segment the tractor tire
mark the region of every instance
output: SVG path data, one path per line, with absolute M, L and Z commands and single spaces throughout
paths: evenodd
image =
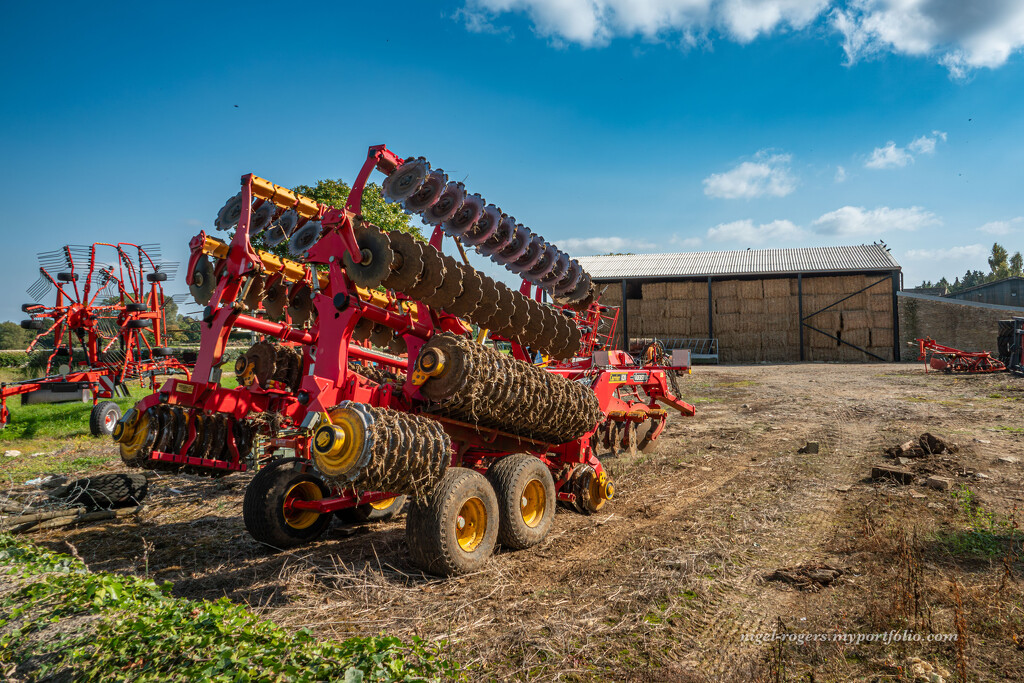
M 499 517 L 497 497 L 487 478 L 474 470 L 452 466 L 429 495 L 413 500 L 407 513 L 406 538 L 412 564 L 428 573 L 446 577 L 478 570 L 485 564 L 493 552 L 498 537 Z
M 129 329 L 140 329 L 152 327 L 153 323 L 153 319 L 136 319 L 127 321 L 125 327 Z
M 148 478 L 142 474 L 104 474 L 73 481 L 57 489 L 50 494 L 51 498 L 65 503 L 85 506 L 88 510 L 106 510 L 142 504 L 148 492 Z
M 121 417 L 121 411 L 118 405 L 112 401 L 102 401 L 93 407 L 90 416 L 90 431 L 93 436 L 111 436 L 113 432 L 114 427 Z
M 339 510 L 335 514 L 340 521 L 347 524 L 375 523 L 389 521 L 402 511 L 407 500 L 407 496 L 401 495 L 390 499 Z
M 548 468 L 536 457 L 526 454 L 513 454 L 498 459 L 487 471 L 487 477 L 494 489 L 497 497 L 499 512 L 498 542 L 504 547 L 514 549 L 524 549 L 539 543 L 546 537 L 553 523 L 557 498 L 553 478 Z
M 290 494 L 305 500 L 317 500 L 331 494 L 322 479 L 301 469 L 302 465 L 294 461 L 283 461 L 269 465 L 255 475 L 247 487 L 243 502 L 243 518 L 246 528 L 256 541 L 279 550 L 310 542 L 321 536 L 330 524 L 331 515 L 307 510 L 285 511 L 284 505 Z
M 125 310 L 128 312 L 145 312 L 149 310 L 149 308 L 146 304 L 142 303 L 129 303 L 125 305 Z
M 41 330 L 45 329 L 44 321 L 32 319 L 33 320 L 23 320 L 20 324 L 23 329 L 28 330 Z
M 78 279 L 78 274 L 70 272 L 58 272 L 56 279 L 61 282 L 76 282 Z
M 146 276 L 147 281 L 152 282 L 162 282 L 168 279 L 167 273 L 165 272 L 155 271 L 157 272 L 148 273 Z

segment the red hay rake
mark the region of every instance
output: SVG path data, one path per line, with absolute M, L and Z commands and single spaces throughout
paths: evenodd
M 31 317 L 21 323 L 22 328 L 39 333 L 26 350 L 27 354 L 46 345 L 48 351 L 42 377 L 14 383 L 4 383 L 0 389 L 0 427 L 5 427 L 11 417 L 6 403 L 9 397 L 20 395 L 23 403 L 80 400 L 85 392 L 92 392 L 93 408 L 90 424 L 93 435 L 110 434 L 121 415 L 117 404 L 105 399 L 129 395 L 126 381 L 149 377 L 152 387 L 155 375 L 181 372 L 188 376 L 188 369 L 163 344 L 166 331 L 162 285 L 177 266 L 154 262 L 155 245 L 95 243 L 89 246 L 67 245 L 58 250 L 39 254 L 40 278 L 26 290 L 36 301 L 55 289 L 55 304 L 25 303 L 21 309 Z
M 242 511 L 248 531 L 258 540 L 278 549 L 312 541 L 325 531 L 334 512 L 363 522 L 391 518 L 410 499 L 405 531 L 412 563 L 427 572 L 446 575 L 479 569 L 499 542 L 513 549 L 540 543 L 552 526 L 556 502 L 586 514 L 600 511 L 615 491 L 596 451 L 652 448 L 668 416 L 662 405 L 691 416 L 695 410 L 672 390 L 676 371 L 688 371 L 688 362 L 642 366 L 624 352 L 610 349 L 618 311 L 601 306 L 589 275 L 565 253 L 421 159 L 401 159 L 382 146 L 371 147 L 344 208 L 331 208 L 252 175 L 242 177 L 242 189 L 218 214 L 216 226 L 235 232 L 228 243 L 201 233 L 192 240 L 188 280 L 194 298 L 205 306 L 199 355 L 191 380 L 171 379 L 125 414 L 113 432 L 125 462 L 134 466 L 217 476 L 260 466 L 247 489 Z M 373 170 L 384 172 L 383 195 L 435 228 L 427 244 L 399 231 L 383 232 L 360 216 L 363 190 Z M 470 247 L 524 278 L 517 292 L 442 251 L 445 238 Z M 237 389 L 221 385 L 221 369 L 228 335 L 241 328 L 264 336 L 234 363 Z M 249 237 L 265 231 L 268 245 L 287 244 L 291 259 L 254 249 Z
M 979 374 L 1005 371 L 1006 367 L 1004 363 L 987 352 L 968 352 L 942 345 L 929 338 L 919 339 L 915 340 L 919 348 L 919 361 L 925 362 L 926 373 L 929 368 L 947 373 Z

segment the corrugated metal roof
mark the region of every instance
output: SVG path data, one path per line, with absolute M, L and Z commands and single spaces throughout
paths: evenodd
M 804 248 L 652 254 L 614 255 L 579 257 L 578 261 L 594 280 L 633 278 L 730 276 L 753 275 L 778 275 L 802 273 L 888 271 L 900 269 L 900 265 L 882 244 Z

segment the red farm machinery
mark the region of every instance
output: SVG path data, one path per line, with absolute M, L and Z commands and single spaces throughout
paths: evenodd
M 918 346 L 919 354 L 918 360 L 925 363 L 926 373 L 929 368 L 949 374 L 982 374 L 1005 371 L 1007 367 L 1002 361 L 987 352 L 969 352 L 943 345 L 929 338 L 914 340 Z
M 246 489 L 242 513 L 248 531 L 259 541 L 278 549 L 312 541 L 325 531 L 334 514 L 363 522 L 390 518 L 409 501 L 405 532 L 413 565 L 444 576 L 474 570 L 487 561 L 497 543 L 519 550 L 540 542 L 550 530 L 558 502 L 585 514 L 597 512 L 614 496 L 614 485 L 595 453 L 601 450 L 652 450 L 671 409 L 693 416 L 695 410 L 674 392 L 675 372 L 688 369 L 688 362 L 642 365 L 611 346 L 618 310 L 601 306 L 590 276 L 569 256 L 421 158 L 401 159 L 383 146 L 371 146 L 344 208 L 329 207 L 250 174 L 243 177 L 241 191 L 220 210 L 215 225 L 232 236 L 226 241 L 201 233 L 193 238 L 187 280 L 196 299 L 205 306 L 199 356 L 190 380 L 172 378 L 126 413 L 113 430 L 124 462 L 132 466 L 213 476 L 258 468 Z M 434 228 L 428 244 L 403 231 L 383 232 L 361 216 L 362 192 L 374 170 L 384 173 L 383 195 Z M 463 248 L 468 245 L 524 279 L 518 292 L 470 267 Z M 231 330 L 249 330 L 263 336 L 233 363 L 237 388 L 222 380 L 225 346 Z M 251 237 L 262 233 L 266 245 L 287 245 L 288 258 L 254 248 Z M 446 236 L 454 243 L 461 260 L 442 251 Z
M 166 334 L 163 285 L 176 265 L 158 263 L 155 245 L 93 243 L 87 246 L 69 245 L 40 255 L 39 279 L 26 290 L 37 301 L 55 289 L 55 304 L 25 303 L 21 309 L 31 317 L 21 322 L 22 328 L 37 332 L 26 353 L 42 355 L 41 377 L 0 385 L 0 429 L 10 420 L 7 398 L 21 395 L 22 404 L 82 400 L 91 395 L 93 406 L 89 426 L 94 436 L 110 435 L 121 415 L 119 406 L 110 399 L 129 396 L 128 380 L 148 381 L 154 389 L 156 375 L 183 373 L 188 377 L 188 368 L 163 345 Z

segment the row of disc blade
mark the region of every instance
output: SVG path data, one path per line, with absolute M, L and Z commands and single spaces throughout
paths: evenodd
M 385 179 L 382 190 L 385 201 L 400 204 L 409 214 L 420 214 L 427 225 L 440 225 L 446 234 L 457 238 L 525 280 L 544 289 L 559 303 L 570 305 L 578 310 L 585 310 L 593 300 L 593 282 L 577 261 L 527 228 L 493 204 L 489 204 L 478 194 L 468 194 L 462 182 L 451 181 L 441 169 L 432 169 L 425 157 L 407 159 Z
M 279 207 L 269 200 L 256 200 L 251 213 L 249 231 L 250 238 L 265 232 L 264 242 L 271 248 L 287 242 L 287 249 L 290 255 L 300 259 L 306 258 L 309 250 L 320 238 L 323 230 L 321 222 L 303 218 L 293 209 Z M 242 196 L 240 192 L 228 200 L 220 210 L 214 222 L 216 228 L 226 231 L 236 228 L 240 220 L 242 207 Z
M 343 260 L 348 275 L 357 285 L 371 289 L 381 286 L 403 293 L 413 299 L 474 323 L 501 337 L 513 340 L 559 359 L 572 358 L 581 348 L 580 332 L 576 324 L 559 310 L 531 299 L 405 233 L 398 231 L 384 233 L 374 225 L 357 220 L 355 226 L 356 240 L 364 257 L 357 265 L 346 255 Z

